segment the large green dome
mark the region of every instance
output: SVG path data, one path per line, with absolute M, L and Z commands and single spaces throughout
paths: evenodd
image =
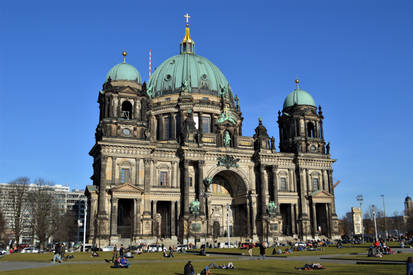
M 222 89 L 227 90 L 231 93 L 231 89 L 227 80 L 220 70 L 214 64 L 204 57 L 190 53 L 183 53 L 172 57 L 163 62 L 154 72 L 149 81 L 149 92 L 152 97 L 159 97 L 168 94 L 180 93 L 182 90 L 186 80 L 191 93 L 200 93 L 216 95 L 220 95 Z
M 300 89 L 298 86 L 298 80 L 296 89 L 289 94 L 285 100 L 283 106 L 284 109 L 295 105 L 308 105 L 316 107 L 316 106 L 315 102 L 313 98 L 309 93 L 305 91 Z
M 135 83 L 141 84 L 141 78 L 139 73 L 137 69 L 133 66 L 124 62 L 123 62 L 114 66 L 108 73 L 106 77 L 106 82 L 110 77 L 112 81 L 118 81 L 122 80 L 137 82 Z

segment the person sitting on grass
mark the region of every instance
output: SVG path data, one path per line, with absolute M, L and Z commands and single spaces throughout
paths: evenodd
M 122 256 L 124 257 L 120 259 L 120 267 L 123 268 L 128 268 L 129 266 L 129 264 L 125 256 Z
M 200 275 L 209 275 L 210 273 L 210 268 L 208 264 L 207 267 L 206 265 L 202 271 L 201 271 Z
M 192 275 L 194 274 L 194 270 L 192 264 L 192 262 L 190 261 L 188 261 L 184 268 L 184 275 Z
M 174 251 L 172 247 L 170 245 L 169 250 L 169 257 L 174 257 L 173 252 Z

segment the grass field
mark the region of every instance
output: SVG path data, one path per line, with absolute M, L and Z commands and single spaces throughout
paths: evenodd
M 163 274 L 183 274 L 184 263 L 170 262 L 172 263 L 140 263 L 133 264 L 127 269 L 111 269 L 109 264 L 62 264 L 49 267 L 35 269 L 3 272 L 2 274 L 31 274 L 35 275 L 39 274 L 57 274 L 61 275 L 70 274 Z M 301 274 L 306 271 L 295 270 L 295 267 L 304 266 L 303 262 L 269 260 L 263 261 L 256 260 L 252 261 L 235 261 L 232 263 L 236 266 L 236 270 L 229 270 L 213 269 L 211 274 L 218 275 L 230 274 L 237 275 L 264 274 Z M 310 271 L 310 274 L 349 274 L 353 275 L 358 274 L 391 274 L 396 275 L 405 273 L 405 266 L 387 265 L 351 265 L 325 264 L 326 270 Z M 210 262 L 204 263 L 195 262 L 193 263 L 196 274 L 200 272 L 203 267 Z M 223 264 L 229 262 L 217 261 L 210 261 L 219 264 Z
M 53 257 L 53 253 L 44 253 L 40 254 L 32 253 L 17 253 L 4 256 L 0 258 L 0 261 L 28 262 L 46 262 L 50 261 Z M 112 252 L 99 252 L 99 257 L 92 257 L 90 253 L 82 252 L 77 252 L 73 253 L 67 253 L 64 255 L 73 255 L 75 258 L 67 260 L 71 262 L 88 261 L 94 261 L 99 262 L 104 261 L 104 259 L 112 259 Z M 157 260 L 162 259 L 169 260 L 163 257 L 161 252 L 156 253 L 146 253 L 139 255 L 134 255 L 134 258 L 129 260 Z M 174 255 L 175 257 L 170 259 L 185 259 L 204 258 L 204 257 L 187 253 L 175 253 Z M 207 258 L 223 258 L 218 256 L 211 256 Z
M 301 256 L 320 255 L 344 254 L 367 253 L 367 248 L 361 247 L 352 247 L 348 246 L 341 248 L 337 248 L 334 246 L 329 247 L 325 247 L 321 248 L 320 247 L 321 251 L 293 251 L 293 253 L 288 255 L 282 253 L 281 256 Z M 240 253 L 244 253 L 245 255 L 249 255 L 246 249 L 232 248 L 225 249 L 221 248 L 212 248 L 210 249 L 206 249 L 206 252 L 221 252 Z M 266 249 L 266 256 L 272 256 L 273 247 Z M 259 256 L 259 248 L 253 248 L 253 255 Z M 281 250 L 284 251 L 286 247 L 280 247 Z M 198 249 L 193 251 L 199 251 Z M 275 256 L 279 256 L 281 255 L 273 255 Z

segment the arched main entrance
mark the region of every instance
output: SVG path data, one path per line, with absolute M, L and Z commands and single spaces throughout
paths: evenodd
M 208 198 L 208 207 L 207 211 L 208 215 L 210 228 L 209 232 L 213 233 L 214 237 L 222 237 L 227 236 L 228 224 L 231 237 L 248 237 L 248 229 L 250 224 L 249 217 L 247 194 L 247 189 L 244 180 L 235 172 L 231 170 L 224 170 L 215 174 L 213 177 L 212 183 L 209 188 L 210 195 Z

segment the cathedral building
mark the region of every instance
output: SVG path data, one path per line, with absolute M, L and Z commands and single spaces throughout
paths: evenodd
M 263 122 L 260 118 L 254 136 L 243 136 L 242 131 L 243 116 L 238 97 L 234 95 L 230 85 L 221 70 L 207 59 L 195 53 L 195 43 L 191 38 L 187 16 L 185 35 L 180 44 L 180 53 L 164 61 L 154 72 L 147 84 L 142 82 L 140 75 L 136 68 L 126 62 L 126 51 L 122 62 L 110 70 L 98 96 L 99 120 L 95 134 L 96 142 L 89 154 L 93 157 L 93 185 L 88 186 L 85 192 L 88 198 L 88 240 L 101 246 L 118 243 L 130 243 L 160 238 L 173 241 L 198 240 L 211 242 L 228 235 L 238 240 L 281 240 L 291 238 L 308 239 L 322 237 L 334 238 L 338 236 L 338 226 L 332 177 L 332 164 L 336 161 L 330 158 L 330 147 L 324 140 L 322 107 L 317 107 L 312 96 L 300 88 L 296 79 L 296 87 L 286 98 L 282 107 L 282 111 L 278 111 L 279 149 L 276 148 L 274 137 L 269 136 Z

